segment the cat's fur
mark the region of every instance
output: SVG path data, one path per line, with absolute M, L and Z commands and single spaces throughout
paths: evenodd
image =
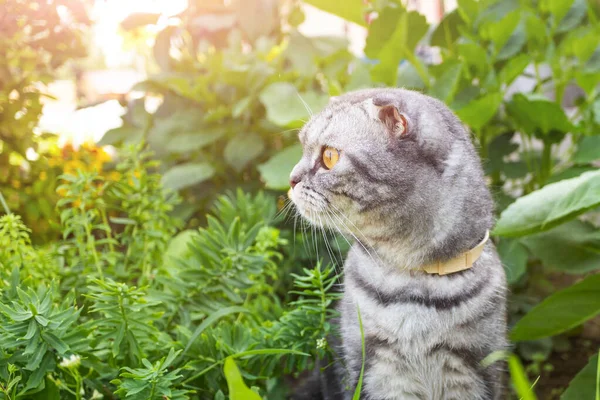
M 292 172 L 293 190 L 291 196 L 300 213 L 313 224 L 342 232 L 356 239 L 344 264 L 344 295 L 339 307 L 341 340 L 338 350 L 339 361 L 295 394 L 294 399 L 351 399 L 361 368 L 361 340 L 357 311 L 359 307 L 363 322 L 366 351 L 364 381 L 361 396 L 364 400 L 403 399 L 457 400 L 500 399 L 502 390 L 501 367 L 497 364 L 484 368 L 480 363 L 489 353 L 506 348 L 505 276 L 493 243 L 488 241 L 481 256 L 470 269 L 445 276 L 427 274 L 421 269 L 424 264 L 454 257 L 476 246 L 493 224 L 493 202 L 485 183 L 480 161 L 467 131 L 455 115 L 441 102 L 416 92 L 399 89 L 369 89 L 350 93 L 337 98 L 304 126 L 299 136 L 304 149 L 303 157 Z M 321 161 L 324 145 L 340 149 L 340 161 L 329 171 Z M 404 133 L 395 126 L 393 107 L 406 118 L 408 128 Z

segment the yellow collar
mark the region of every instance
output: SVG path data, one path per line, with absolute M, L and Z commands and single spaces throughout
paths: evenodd
M 434 274 L 445 275 L 457 272 L 471 268 L 474 263 L 481 255 L 484 247 L 489 237 L 489 231 L 486 231 L 485 237 L 476 247 L 445 262 L 440 262 L 440 261 L 422 266 L 423 270 L 429 274 Z

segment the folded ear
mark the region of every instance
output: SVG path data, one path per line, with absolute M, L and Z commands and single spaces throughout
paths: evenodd
M 373 116 L 384 124 L 391 137 L 401 137 L 407 135 L 409 130 L 408 121 L 407 117 L 399 111 L 398 107 L 388 97 L 376 97 L 372 99 L 373 109 Z

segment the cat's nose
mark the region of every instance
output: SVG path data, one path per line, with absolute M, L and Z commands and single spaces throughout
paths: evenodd
M 290 181 L 290 185 L 292 189 L 300 182 L 299 178 L 297 181 L 296 178 L 292 178 Z

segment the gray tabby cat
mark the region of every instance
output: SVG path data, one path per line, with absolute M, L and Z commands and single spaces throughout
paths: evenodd
M 423 271 L 423 266 L 434 261 L 445 261 L 477 247 L 493 224 L 493 203 L 485 182 L 479 159 L 466 130 L 455 115 L 441 102 L 416 92 L 400 89 L 369 89 L 350 93 L 337 98 L 304 126 L 299 135 L 304 151 L 303 157 L 292 172 L 290 196 L 302 216 L 315 225 L 340 231 L 356 239 L 344 264 L 344 291 L 341 303 L 339 360 L 333 368 L 324 368 L 320 378 L 294 395 L 293 399 L 351 399 L 362 365 L 361 340 L 357 310 L 361 312 L 366 346 L 365 371 L 361 399 L 423 399 L 440 400 L 497 399 L 502 397 L 502 367 L 497 364 L 484 368 L 480 363 L 489 353 L 506 348 L 506 286 L 504 272 L 492 242 L 488 241 L 472 268 L 447 275 L 430 274 Z

